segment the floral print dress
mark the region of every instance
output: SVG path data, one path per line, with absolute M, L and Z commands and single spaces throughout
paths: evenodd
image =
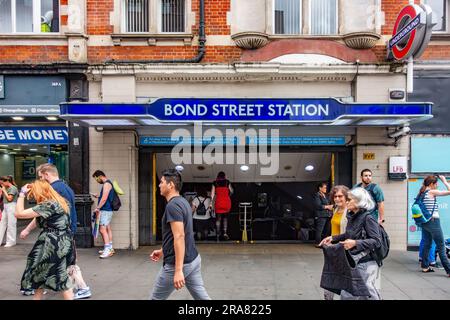
M 42 230 L 37 240 L 28 256 L 25 270 L 21 282 L 21 290 L 42 289 L 49 289 L 55 291 L 66 291 L 72 287 L 72 283 L 68 277 L 67 268 L 75 263 L 75 249 L 73 245 L 73 238 L 70 229 L 70 216 L 66 213 L 58 202 L 54 201 L 47 201 L 39 204 L 31 209 L 39 215 L 36 219 L 38 225 Z

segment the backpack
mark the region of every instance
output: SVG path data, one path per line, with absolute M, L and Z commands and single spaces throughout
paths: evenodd
M 381 237 L 381 246 L 375 249 L 370 252 L 370 256 L 375 260 L 380 268 L 383 264 L 382 261 L 388 256 L 390 248 L 390 240 L 389 236 L 383 226 L 377 222 L 379 229 Z M 363 227 L 363 237 L 365 240 L 366 236 L 365 227 Z M 365 223 L 370 214 L 368 212 L 366 218 Z
M 434 209 L 436 205 L 436 196 L 435 198 L 433 206 L 433 211 L 430 213 L 428 209 L 426 207 L 424 202 L 423 201 L 428 191 L 426 191 L 421 193 L 416 197 L 414 202 L 411 208 L 412 214 L 412 216 L 416 224 L 416 225 L 420 226 L 421 224 L 426 223 L 431 220 L 432 217 L 434 212 Z
M 112 186 L 112 188 L 110 192 L 113 192 L 113 196 L 111 206 L 113 211 L 119 211 L 119 210 L 121 206 L 121 201 L 115 189 L 113 184 L 109 182 Z
M 199 216 L 205 216 L 207 212 L 207 210 L 204 204 L 205 200 L 206 202 L 206 197 L 202 202 L 199 197 L 196 198 L 199 200 L 199 204 L 196 210 L 196 214 Z

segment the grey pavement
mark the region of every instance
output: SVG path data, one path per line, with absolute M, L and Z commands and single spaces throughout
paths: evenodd
M 202 273 L 206 288 L 212 299 L 232 300 L 321 300 L 324 292 L 319 286 L 323 261 L 322 251 L 309 244 L 247 244 L 222 243 L 218 244 L 197 244 L 202 260 Z M 125 250 L 117 250 L 114 256 L 104 260 L 98 258 L 98 248 L 78 249 L 78 261 L 85 280 L 91 288 L 93 295 L 90 299 L 107 300 L 139 300 L 148 299 L 156 275 L 162 263 L 151 262 L 148 257 L 150 252 L 157 247 L 142 247 L 135 251 Z M 382 270 L 381 294 L 385 300 L 445 300 L 450 299 L 450 278 L 446 276 L 444 270 L 438 270 L 434 273 L 422 274 L 420 270 L 416 252 L 391 251 Z M 0 300 L 10 299 L 31 300 L 19 293 L 19 284 L 25 265 L 27 255 L 31 249 L 37 234 L 35 231 L 27 240 L 18 240 L 18 245 L 11 248 L 0 247 Z M 173 293 L 170 298 L 176 300 L 192 299 L 187 290 L 184 288 Z M 61 296 L 50 291 L 45 299 L 61 299 Z

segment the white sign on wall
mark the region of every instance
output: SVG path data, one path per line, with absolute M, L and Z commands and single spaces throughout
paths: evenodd
M 390 157 L 389 160 L 389 179 L 392 180 L 404 180 L 408 177 L 406 175 L 408 170 L 407 165 L 407 157 L 403 156 L 398 156 L 394 157 Z

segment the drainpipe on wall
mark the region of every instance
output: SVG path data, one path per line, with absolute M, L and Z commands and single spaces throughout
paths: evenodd
M 414 81 L 413 77 L 413 73 L 414 57 L 412 56 L 408 58 L 407 65 L 407 93 L 413 93 L 413 81 Z M 414 5 L 414 0 L 409 0 L 409 4 L 412 5 Z
M 135 63 L 139 64 L 168 63 L 199 63 L 203 58 L 205 54 L 206 49 L 205 45 L 206 41 L 205 26 L 205 7 L 204 0 L 200 0 L 199 7 L 199 44 L 198 53 L 195 57 L 190 59 L 168 60 L 114 60 L 114 59 L 106 61 L 107 64 L 114 64 L 129 63 L 127 64 Z

